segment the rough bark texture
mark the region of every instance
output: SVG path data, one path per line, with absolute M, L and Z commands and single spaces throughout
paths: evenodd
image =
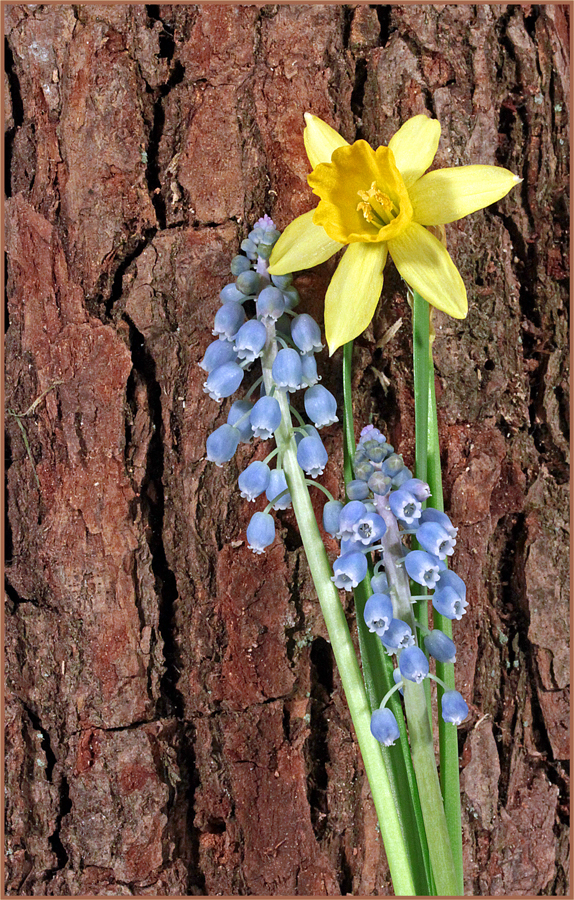
M 313 206 L 302 139 L 303 111 L 312 110 L 353 139 L 384 143 L 410 115 L 427 112 L 443 125 L 436 165 L 503 164 L 525 179 L 503 202 L 447 228 L 448 247 L 469 287 L 470 313 L 462 323 L 437 314 L 436 371 L 447 508 L 460 531 L 454 566 L 469 584 L 469 613 L 456 627 L 458 684 L 472 711 L 460 732 L 467 893 L 502 895 L 567 894 L 568 636 L 567 124 L 568 82 L 568 9 L 564 6 L 465 5 L 173 6 L 81 5 L 5 6 L 8 157 L 6 395 L 8 410 L 21 413 L 48 391 L 24 419 L 8 414 L 6 679 L 7 895 L 387 894 L 392 891 L 367 785 L 292 513 L 279 513 L 281 539 L 261 558 L 246 550 L 244 529 L 254 508 L 239 498 L 236 475 L 264 447 L 243 445 L 235 460 L 220 470 L 204 460 L 205 438 L 227 413 L 204 395 L 199 367 L 231 259 L 255 218 L 268 211 L 280 227 Z M 409 312 L 404 287 L 389 265 L 384 298 L 371 329 L 355 344 L 356 423 L 373 418 L 412 464 L 413 410 Z M 319 314 L 332 263 L 298 278 L 304 308 Z M 328 487 L 341 491 L 341 429 L 329 430 Z M 324 382 L 340 395 L 340 353 L 322 359 Z M 376 342 L 400 316 L 403 327 L 382 349 Z

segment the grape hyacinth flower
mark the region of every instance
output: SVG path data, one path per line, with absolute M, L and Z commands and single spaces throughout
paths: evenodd
M 297 448 L 297 461 L 306 474 L 313 478 L 324 473 L 323 472 L 328 460 L 328 454 L 321 440 L 313 436 L 307 436 L 302 439 Z
M 243 306 L 236 302 L 231 301 L 223 304 L 217 312 L 215 316 L 214 327 L 212 334 L 218 336 L 220 340 L 225 340 L 232 341 L 235 337 L 240 328 L 246 320 L 246 316 Z
M 320 328 L 308 314 L 288 316 L 285 311 L 295 309 L 300 299 L 289 272 L 271 277 L 268 271 L 268 260 L 280 233 L 269 216 L 262 216 L 241 244 L 241 252 L 231 259 L 231 272 L 235 280 L 224 286 L 220 293 L 221 305 L 216 314 L 213 333 L 217 339 L 209 345 L 200 364 L 208 375 L 203 389 L 217 402 L 232 396 L 242 384 L 246 371 L 260 359 L 263 375 L 255 379 L 244 398 L 235 401 L 230 407 L 226 424 L 215 430 L 207 439 L 207 458 L 219 465 L 232 459 L 239 442 L 248 443 L 255 437 L 267 440 L 284 428 L 288 437 L 297 444 L 297 453 L 304 475 L 315 478 L 322 473 L 329 457 L 315 426 L 321 427 L 337 422 L 335 397 L 325 389 L 317 386 L 319 379 L 315 355 L 322 348 Z M 249 546 L 259 554 L 271 540 L 271 508 L 282 510 L 290 507 L 291 501 L 280 453 L 276 468 L 270 471 L 267 463 L 276 450 L 264 462 L 254 461 L 240 474 L 238 482 L 243 499 L 253 502 L 264 493 L 269 502 L 265 512 L 255 513 L 248 529 Z M 306 387 L 308 396 L 304 400 L 307 414 L 313 423 L 297 429 L 293 428 L 286 396 Z M 344 504 L 332 501 L 325 520 L 328 527 L 338 527 L 338 512 Z M 261 397 L 254 405 L 249 398 L 262 381 Z M 296 349 L 284 345 L 289 341 Z
M 233 344 L 227 341 L 222 341 L 218 339 L 210 344 L 207 348 L 203 358 L 199 364 L 208 374 L 216 368 L 228 362 L 236 362 L 237 356 Z
M 442 697 L 441 704 L 442 717 L 446 722 L 450 722 L 456 725 L 461 724 L 467 716 L 469 711 L 468 706 L 459 692 L 455 690 L 444 692 Z
M 322 386 L 317 384 L 307 389 L 304 396 L 304 404 L 307 415 L 314 423 L 317 428 L 328 426 L 338 421 L 336 413 L 337 405 L 336 400 L 332 393 Z
M 417 646 L 409 646 L 401 654 L 399 662 L 400 671 L 402 678 L 405 678 L 416 683 L 421 683 L 429 672 L 429 665 L 428 660 L 424 652 Z
M 256 512 L 251 519 L 246 531 L 249 547 L 257 554 L 261 554 L 275 540 L 275 524 L 273 518 L 269 513 L 261 512 Z
M 227 362 L 214 369 L 210 372 L 204 385 L 204 392 L 208 393 L 211 398 L 219 402 L 219 401 L 232 395 L 238 388 L 242 382 L 244 376 L 244 372 L 238 364 L 234 362 Z
M 228 424 L 224 424 L 217 429 L 208 437 L 206 442 L 207 458 L 210 461 L 215 462 L 218 467 L 229 461 L 235 453 L 240 439 L 240 432 L 234 427 Z
M 381 593 L 375 593 L 366 601 L 364 612 L 364 618 L 369 631 L 377 634 L 381 638 L 388 630 L 393 617 L 393 608 L 391 599 L 389 595 Z
M 439 629 L 435 628 L 424 637 L 424 643 L 427 653 L 438 661 L 444 663 L 456 663 L 456 648 L 454 642 L 443 632 Z
M 291 505 L 291 496 L 288 492 L 288 487 L 284 471 L 277 469 L 273 469 L 270 473 L 270 477 L 268 486 L 266 490 L 266 495 L 267 499 L 270 503 L 274 501 L 274 507 L 279 510 L 288 509 Z M 277 499 L 281 494 L 284 495 Z
M 278 401 L 273 397 L 263 396 L 254 405 L 250 415 L 250 422 L 254 435 L 265 440 L 271 438 L 281 421 L 281 411 Z
M 228 424 L 235 426 L 240 431 L 240 441 L 243 443 L 249 443 L 253 437 L 253 433 L 249 419 L 250 413 L 254 406 L 247 400 L 236 400 L 230 408 L 227 419 Z
M 332 536 L 335 536 L 339 530 L 340 513 L 344 505 L 341 501 L 331 500 L 324 504 L 323 509 L 323 527 L 326 532 Z
M 250 501 L 254 501 L 258 497 L 266 490 L 269 484 L 271 473 L 269 467 L 265 462 L 259 461 L 254 461 L 241 473 L 238 479 L 238 484 L 242 497 Z
M 336 587 L 348 590 L 356 587 L 365 576 L 367 572 L 367 561 L 365 555 L 360 552 L 348 552 L 336 559 L 333 568 L 335 573 L 331 580 L 334 582 Z
M 384 708 L 375 710 L 372 715 L 371 720 L 371 731 L 376 740 L 388 747 L 393 745 L 400 737 L 400 733 L 396 719 L 394 715 L 390 709 Z

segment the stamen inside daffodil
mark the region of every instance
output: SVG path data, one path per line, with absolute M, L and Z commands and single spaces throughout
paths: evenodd
M 367 221 L 381 227 L 389 224 L 392 219 L 398 214 L 398 209 L 389 196 L 381 192 L 378 188 L 375 181 L 373 182 L 369 191 L 360 190 L 357 192 L 362 201 L 357 206 L 357 210 L 361 212 Z
M 412 207 L 406 187 L 395 163 L 392 151 L 387 147 L 380 147 L 375 151 L 363 140 L 335 149 L 329 163 L 319 163 L 308 177 L 309 184 L 321 199 L 313 218 L 314 225 L 320 225 L 333 240 L 343 243 L 387 241 L 403 232 L 412 221 Z

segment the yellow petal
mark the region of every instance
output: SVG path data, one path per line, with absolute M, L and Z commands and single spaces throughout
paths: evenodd
M 346 244 L 357 241 L 378 242 L 384 241 L 397 234 L 411 221 L 412 210 L 407 191 L 395 163 L 392 152 L 386 147 L 379 147 L 376 152 L 363 139 L 334 151 L 331 162 L 318 165 L 308 177 L 308 182 L 314 191 L 321 199 L 314 216 L 315 225 L 321 225 L 332 239 Z M 367 220 L 359 207 L 363 194 L 369 191 L 373 185 L 392 202 L 398 213 L 387 225 L 381 226 Z
M 436 170 L 425 175 L 409 188 L 409 194 L 413 207 L 413 220 L 423 225 L 434 225 L 445 224 L 457 220 L 502 198 L 521 180 L 510 171 L 500 167 L 485 165 L 466 166 Z
M 339 347 L 361 334 L 371 321 L 381 294 L 383 283 L 383 271 L 387 256 L 387 248 L 385 243 L 354 243 L 349 245 L 331 280 L 325 299 L 325 331 L 331 356 Z
M 341 146 L 345 146 L 349 143 L 324 121 L 310 113 L 305 113 L 306 126 L 303 135 L 305 147 L 312 169 L 320 163 L 330 163 L 333 151 Z
M 388 248 L 392 258 L 402 278 L 431 305 L 455 318 L 465 318 L 468 308 L 465 285 L 447 250 L 437 238 L 419 224 L 413 222 L 401 235 L 389 241 Z
M 342 248 L 342 244 L 331 239 L 322 227 L 313 224 L 314 209 L 290 222 L 274 246 L 269 262 L 269 274 L 280 275 L 313 267 L 327 260 Z
M 418 115 L 407 120 L 391 139 L 388 146 L 393 152 L 396 164 L 408 189 L 431 165 L 437 150 L 441 131 L 439 120 L 430 119 L 425 115 Z

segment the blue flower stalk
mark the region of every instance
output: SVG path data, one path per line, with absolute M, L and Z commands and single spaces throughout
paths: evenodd
M 392 711 L 385 706 L 389 698 L 398 689 L 403 693 L 411 749 L 435 883 L 439 895 L 453 895 L 458 892 L 452 852 L 434 754 L 433 739 L 424 685 L 427 677 L 437 678 L 430 673 L 427 655 L 419 645 L 418 631 L 428 654 L 440 662 L 453 662 L 457 651 L 451 638 L 438 629 L 431 630 L 417 622 L 413 609 L 419 598 L 412 595 L 409 579 L 434 592 L 431 598 L 434 608 L 449 619 L 461 618 L 467 605 L 465 584 L 460 577 L 447 569 L 446 558 L 453 555 L 457 531 L 443 512 L 422 506 L 430 497 L 429 485 L 413 476 L 378 429 L 368 425 L 363 431 L 353 459 L 354 479 L 348 483 L 349 502 L 341 509 L 329 511 L 330 529 L 341 541 L 341 554 L 334 564 L 333 583 L 348 590 L 355 587 L 365 566 L 360 565 L 361 554 L 379 552 L 381 557 L 371 582 L 373 593 L 364 607 L 365 624 L 376 634 L 389 655 L 396 655 L 398 666 L 394 674 L 395 685 L 384 698 L 379 709 L 373 712 L 371 731 L 384 746 L 391 746 L 400 735 Z M 443 695 L 442 717 L 445 722 L 460 724 L 469 712 L 459 692 L 450 691 Z M 414 535 L 422 550 L 408 550 L 404 543 L 405 535 Z
M 232 404 L 227 421 L 207 438 L 207 458 L 220 466 L 232 458 L 240 442 L 249 442 L 254 436 L 265 440 L 274 435 L 277 449 L 262 463 L 251 463 L 238 479 L 243 498 L 253 502 L 265 492 L 268 505 L 253 515 L 247 529 L 248 544 L 254 553 L 262 553 L 274 542 L 275 526 L 271 510 L 285 508 L 292 503 L 359 744 L 377 813 L 396 895 L 411 896 L 416 894 L 412 863 L 391 792 L 380 743 L 371 732 L 371 710 L 337 587 L 357 584 L 367 572 L 364 547 L 382 536 L 385 527 L 380 516 L 371 513 L 349 522 L 349 533 L 361 546 L 341 558 L 338 575 L 333 576 L 309 495 L 309 484 L 322 473 L 329 457 L 317 430 L 337 421 L 335 397 L 319 384 L 315 355 L 322 347 L 319 327 L 309 315 L 294 313 L 300 299 L 289 275 L 269 276 L 267 261 L 279 234 L 270 218 L 263 216 L 240 246 L 245 254 L 233 258 L 230 269 L 237 279 L 221 291 L 222 306 L 216 315 L 215 340 L 208 348 L 200 365 L 209 373 L 204 388 L 216 402 L 233 395 L 254 363 L 260 361 L 262 373 L 244 397 Z M 305 390 L 304 407 L 311 422 L 293 426 L 290 399 L 298 390 Z M 329 494 L 324 517 L 328 530 L 337 523 L 343 504 L 333 500 Z M 262 397 L 255 403 L 250 403 L 249 396 L 261 382 Z M 269 470 L 267 463 L 276 454 L 276 467 Z

